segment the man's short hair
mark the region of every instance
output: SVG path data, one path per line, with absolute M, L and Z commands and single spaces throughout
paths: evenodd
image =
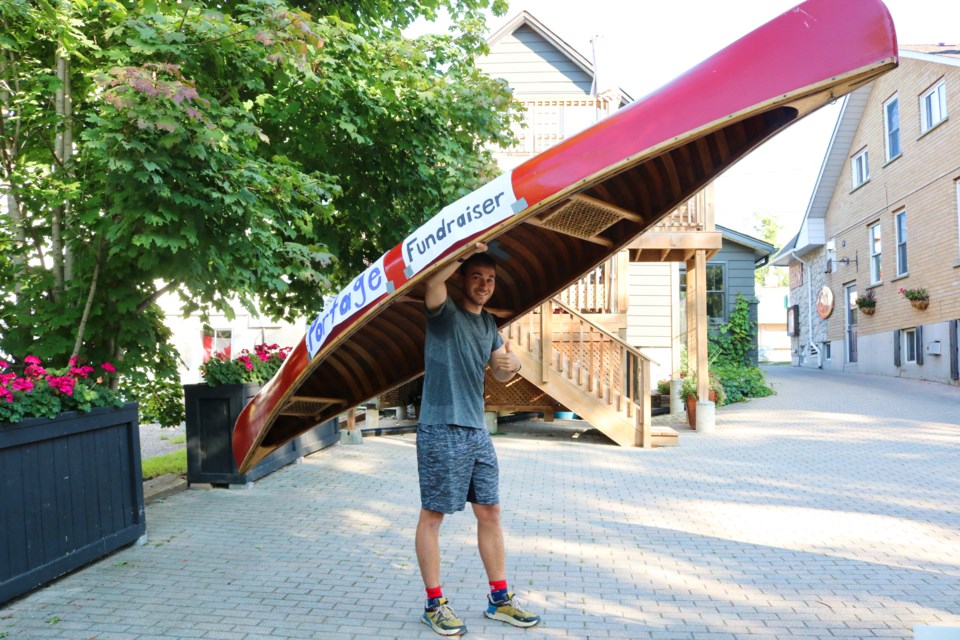
M 468 274 L 468 269 L 474 266 L 482 266 L 496 269 L 496 263 L 493 257 L 484 251 L 480 253 L 475 253 L 465 260 L 460 266 L 458 271 L 462 276 Z

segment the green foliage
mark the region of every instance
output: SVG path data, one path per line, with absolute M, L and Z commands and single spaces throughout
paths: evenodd
M 201 365 L 200 370 L 201 377 L 211 386 L 226 384 L 254 382 L 263 383 L 271 379 L 279 369 L 288 354 L 292 349 L 288 347 L 282 348 L 275 344 L 269 345 L 261 344 L 255 346 L 255 352 L 251 355 L 249 351 L 245 349 L 241 351 L 241 355 L 233 359 L 228 358 L 224 353 L 218 353 Z
M 171 427 L 179 425 L 185 420 L 185 406 L 182 386 L 178 377 L 174 380 L 168 379 L 150 380 L 136 387 L 131 393 L 140 400 L 140 423 L 156 423 L 163 427 Z
M 657 381 L 657 390 L 658 394 L 663 395 L 670 395 L 670 379 L 666 378 Z
M 715 366 L 711 374 L 716 376 L 725 389 L 728 403 L 740 402 L 755 397 L 765 397 L 773 394 L 773 390 L 767 385 L 763 371 L 756 367 L 748 367 L 729 364 Z
M 685 401 L 691 398 L 697 399 L 699 398 L 697 377 L 695 373 L 688 373 L 683 378 L 680 390 L 680 398 Z M 716 406 L 722 406 L 727 403 L 727 396 L 725 387 L 712 371 L 710 374 L 709 389 L 716 394 Z
M 290 0 L 107 3 L 3 1 L 0 5 L 0 126 L 0 182 L 7 198 L 0 219 L 0 290 L 13 294 L 0 297 L 0 353 L 30 353 L 64 367 L 76 344 L 87 360 L 122 362 L 124 397 L 144 397 L 144 415 L 163 423 L 176 420 L 170 388 L 178 386 L 177 361 L 157 300 L 164 292 L 178 298 L 185 313 L 219 311 L 232 318 L 236 304 L 274 319 L 291 319 L 320 309 L 322 300 L 438 210 L 496 174 L 488 146 L 513 142 L 510 126 L 519 119 L 506 86 L 481 74 L 473 60 L 484 48 L 482 15 L 485 8 L 505 9 L 503 0 L 375 0 L 318 2 Z M 456 21 L 450 34 L 407 39 L 399 31 L 419 17 L 446 10 Z M 56 112 L 56 91 L 68 91 L 73 114 Z M 77 150 L 72 156 L 57 155 L 57 147 Z
M 164 455 L 148 458 L 142 461 L 142 475 L 144 480 L 155 478 L 165 474 L 184 475 L 187 470 L 187 462 L 186 449 L 184 448 Z
M 754 213 L 754 229 L 764 241 L 776 246 L 778 236 L 782 228 L 778 218 L 772 215 L 766 215 Z M 789 277 L 787 269 L 768 264 L 754 270 L 755 284 L 765 286 L 771 271 L 775 276 L 775 282 L 777 286 L 786 287 L 789 283 Z
M 739 402 L 751 397 L 762 397 L 770 395 L 774 392 L 766 384 L 763 372 L 751 363 L 748 355 L 754 346 L 756 323 L 750 320 L 750 300 L 741 294 L 738 294 L 729 322 L 718 326 L 709 338 L 711 378 L 715 377 L 726 391 L 726 403 Z
M 746 366 L 750 364 L 748 353 L 754 346 L 756 323 L 750 319 L 750 301 L 742 294 L 738 294 L 735 303 L 733 311 L 728 322 L 718 325 L 709 338 L 712 363 L 721 364 L 730 364 L 738 366 Z

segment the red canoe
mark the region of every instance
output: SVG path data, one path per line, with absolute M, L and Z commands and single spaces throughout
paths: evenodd
M 809 0 L 752 32 L 658 90 L 534 158 L 442 210 L 357 277 L 328 303 L 278 373 L 244 409 L 234 429 L 234 456 L 244 472 L 286 442 L 319 423 L 422 374 L 425 313 L 421 302 L 425 279 L 482 239 L 499 262 L 497 291 L 488 305 L 521 315 L 551 297 L 624 246 L 761 143 L 805 115 L 890 70 L 898 64 L 896 36 L 890 15 L 880 0 Z

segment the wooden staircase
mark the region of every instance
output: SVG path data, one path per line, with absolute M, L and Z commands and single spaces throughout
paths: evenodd
M 672 428 L 652 425 L 650 392 L 652 385 L 650 370 L 651 361 L 641 352 L 571 307 L 555 298 L 503 328 L 504 337 L 510 340 L 512 351 L 520 358 L 521 376 L 594 426 L 621 446 L 677 446 L 679 434 Z

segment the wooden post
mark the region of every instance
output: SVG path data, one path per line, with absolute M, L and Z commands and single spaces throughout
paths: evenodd
M 541 305 L 540 321 L 541 351 L 540 355 L 541 365 L 541 381 L 545 383 L 549 382 L 549 371 L 551 367 L 552 341 L 553 305 L 552 300 L 548 300 Z
M 639 378 L 639 389 L 638 407 L 636 419 L 637 425 L 636 444 L 644 448 L 650 448 L 652 445 L 652 435 L 651 430 L 652 412 L 650 390 L 650 384 L 651 366 L 650 361 L 642 357 L 638 366 Z
M 688 365 L 692 352 L 695 356 L 695 367 L 698 385 L 698 398 L 702 400 L 709 399 L 708 342 L 707 334 L 708 328 L 706 304 L 706 251 L 698 248 L 695 252 L 694 261 L 694 273 L 692 278 L 688 267 L 687 281 L 688 291 L 688 328 L 691 321 L 689 310 L 690 291 L 691 281 L 695 282 L 695 289 L 693 297 L 694 308 L 692 333 L 688 330 Z M 690 336 L 695 347 L 691 349 Z

